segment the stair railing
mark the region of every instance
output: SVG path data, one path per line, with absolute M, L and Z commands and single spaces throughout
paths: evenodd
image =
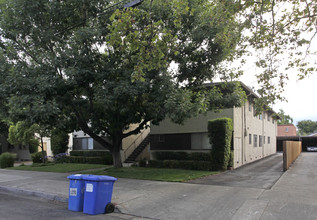
M 129 147 L 124 150 L 124 156 L 123 161 L 125 161 L 133 152 L 142 142 L 149 134 L 150 132 L 150 128 L 147 128 L 143 130 L 130 145 Z

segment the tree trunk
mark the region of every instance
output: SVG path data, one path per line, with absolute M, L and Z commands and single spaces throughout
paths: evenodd
M 111 150 L 113 160 L 113 164 L 115 168 L 119 168 L 123 166 L 122 164 L 121 155 L 121 150 L 122 140 L 121 133 L 120 135 L 116 135 L 113 139 L 113 145 L 112 152 Z

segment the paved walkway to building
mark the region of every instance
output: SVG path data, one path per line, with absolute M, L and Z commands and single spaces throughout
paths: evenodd
M 270 219 L 316 219 L 317 213 L 317 153 L 302 153 L 289 170 L 282 175 L 274 185 L 270 189 L 212 185 L 180 183 L 174 183 L 125 179 L 120 179 L 115 183 L 112 202 L 116 204 L 118 208 L 114 215 L 121 215 L 120 212 L 128 219 L 138 219 L 143 218 L 148 219 L 219 219 L 223 220 L 230 219 L 259 219 L 263 220 Z M 55 173 L 47 173 L 24 171 L 0 170 L 0 189 L 16 193 L 21 193 L 43 197 L 49 199 L 67 202 L 69 184 L 68 186 L 67 174 Z
M 243 166 L 239 168 L 232 171 L 225 172 L 217 175 L 214 175 L 191 181 L 189 183 L 201 184 L 210 185 L 231 186 L 240 187 L 254 188 L 265 189 L 270 189 L 276 182 L 280 178 L 283 173 L 283 153 L 278 153 L 273 155 Z

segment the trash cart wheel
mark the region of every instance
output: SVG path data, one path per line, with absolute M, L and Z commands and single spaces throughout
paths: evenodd
M 106 210 L 105 208 L 106 213 L 110 213 L 114 212 L 115 208 L 115 205 L 112 203 L 108 203 L 106 206 Z

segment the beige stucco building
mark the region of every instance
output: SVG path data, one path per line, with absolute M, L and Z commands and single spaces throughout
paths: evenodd
M 150 147 L 152 160 L 154 158 L 154 151 L 182 151 L 193 152 L 197 151 L 202 152 L 209 152 L 211 148 L 208 136 L 208 121 L 216 118 L 227 117 L 232 119 L 234 129 L 232 142 L 232 146 L 234 153 L 234 168 L 235 168 L 270 155 L 276 153 L 277 122 L 273 117 L 273 111 L 266 111 L 259 115 L 255 115 L 255 109 L 252 100 L 255 98 L 259 98 L 249 88 L 242 84 L 241 85 L 248 95 L 248 99 L 242 107 L 225 109 L 218 113 L 210 112 L 186 120 L 183 125 L 174 124 L 168 118 L 161 122 L 159 126 L 151 125 L 151 138 Z

